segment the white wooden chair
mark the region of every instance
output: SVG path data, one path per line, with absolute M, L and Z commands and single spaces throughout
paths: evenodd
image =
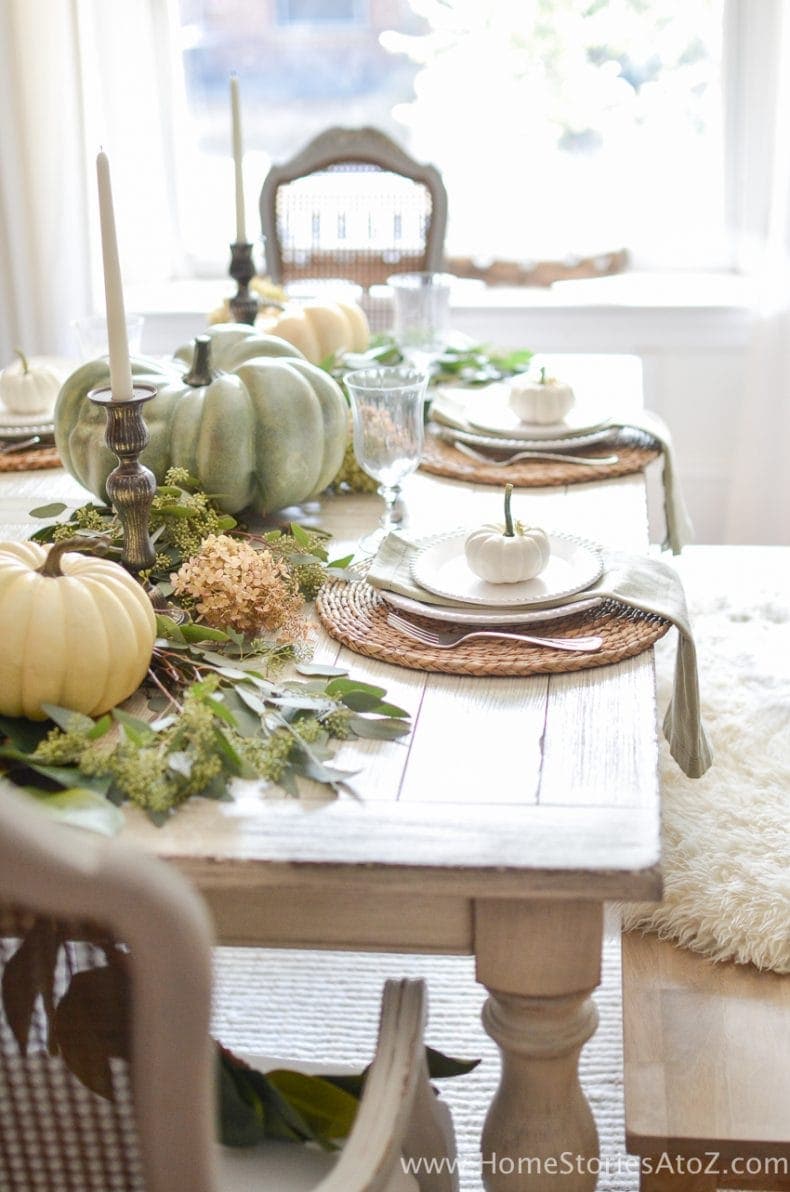
M 338 1157 L 284 1142 L 239 1151 L 215 1144 L 214 1056 L 209 1034 L 212 977 L 210 924 L 203 902 L 174 868 L 121 844 L 56 824 L 4 783 L 0 787 L 0 968 L 7 993 L 13 983 L 18 995 L 0 1005 L 0 1187 L 5 1192 L 112 1192 L 134 1188 L 151 1192 L 224 1192 L 270 1188 L 276 1192 L 312 1188 L 327 1192 L 400 1192 L 413 1189 L 447 1192 L 457 1187 L 457 1176 L 448 1170 L 417 1178 L 405 1174 L 400 1155 L 439 1159 L 451 1166 L 453 1146 L 449 1114 L 428 1085 L 422 1036 L 427 1004 L 422 981 L 386 982 L 378 1044 L 352 1134 Z M 73 973 L 106 965 L 105 945 L 128 966 L 132 989 L 130 1062 L 111 1060 L 112 1101 L 89 1091 L 47 1047 L 47 1023 L 40 999 L 34 1004 L 42 978 L 34 963 L 8 970 L 20 938 L 34 921 L 51 922 L 56 918 L 73 942 L 60 949 L 53 998 L 56 1005 Z M 31 1020 L 25 1048 L 19 1046 L 19 1018 Z M 90 1025 L 102 1024 L 102 1006 L 91 1006 Z

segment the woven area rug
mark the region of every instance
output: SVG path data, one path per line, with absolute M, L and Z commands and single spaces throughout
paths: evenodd
M 372 1058 L 382 982 L 388 977 L 416 976 L 427 979 L 430 1007 L 426 1041 L 444 1051 L 464 1058 L 482 1058 L 480 1066 L 468 1076 L 441 1081 L 442 1094 L 453 1112 L 463 1192 L 481 1192 L 479 1138 L 485 1109 L 497 1085 L 499 1068 L 498 1051 L 481 1027 L 480 1014 L 485 992 L 476 982 L 471 957 L 430 957 L 221 948 L 216 953 L 215 1033 L 228 1047 L 319 1063 L 364 1065 Z M 581 1053 L 582 1082 L 598 1123 L 602 1161 L 599 1192 L 634 1192 L 637 1188 L 636 1159 L 625 1155 L 623 1137 L 622 1072 L 620 993 L 619 925 L 612 920 L 607 933 L 602 984 L 595 996 L 600 1016 L 599 1029 Z

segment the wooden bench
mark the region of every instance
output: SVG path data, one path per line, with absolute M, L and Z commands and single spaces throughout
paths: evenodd
M 627 934 L 622 941 L 626 1150 L 642 1158 L 640 1181 L 641 1192 L 708 1192 L 716 1188 L 790 1190 L 790 978 L 735 964 L 716 964 L 652 935 Z

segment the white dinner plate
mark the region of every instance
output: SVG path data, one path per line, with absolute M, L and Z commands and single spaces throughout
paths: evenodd
M 464 546 L 469 530 L 458 530 L 418 552 L 411 566 L 411 576 L 417 584 L 436 595 L 470 604 L 496 608 L 504 606 L 514 607 L 541 604 L 583 591 L 599 578 L 603 570 L 603 562 L 599 548 L 570 535 L 548 531 L 550 550 L 549 562 L 541 574 L 532 579 L 517 583 L 495 584 L 480 579 L 471 569 L 466 560 Z
M 494 451 L 506 452 L 531 449 L 546 451 L 576 450 L 609 440 L 616 434 L 616 429 L 608 426 L 584 435 L 567 436 L 556 439 L 544 440 L 528 440 L 501 438 L 468 429 L 455 428 L 441 423 L 434 422 L 429 425 L 430 430 L 444 440 L 451 443 L 457 441 Z
M 492 435 L 519 440 L 542 440 L 573 437 L 602 428 L 613 412 L 592 399 L 578 400 L 562 421 L 550 424 L 524 422 L 509 406 L 509 386 L 505 383 L 496 383 L 476 390 L 458 391 L 449 395 L 445 389 L 438 395 L 439 408 L 445 410 L 452 419 L 454 409 L 459 416 L 459 421 L 465 421 L 471 428 Z
M 568 607 L 529 609 L 491 609 L 474 607 L 460 608 L 427 604 L 399 594 L 379 589 L 379 593 L 388 603 L 399 610 L 443 623 L 466 624 L 479 627 L 512 624 L 526 625 L 555 620 L 593 609 L 602 604 L 602 598 L 596 596 L 581 600 Z

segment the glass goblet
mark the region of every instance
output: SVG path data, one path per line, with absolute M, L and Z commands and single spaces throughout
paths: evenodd
M 446 273 L 417 272 L 392 275 L 387 281 L 393 295 L 393 330 L 396 341 L 406 360 L 415 367 L 427 371 L 444 349 L 449 328 L 449 304 L 452 276 Z
M 409 366 L 374 367 L 357 370 L 346 375 L 345 379 L 352 410 L 354 451 L 359 464 L 366 473 L 378 482 L 378 491 L 386 505 L 379 527 L 360 541 L 359 548 L 368 553 L 375 553 L 381 541 L 399 522 L 395 509 L 403 479 L 418 467 L 423 447 L 424 435 L 423 409 L 427 385 L 427 374 Z

